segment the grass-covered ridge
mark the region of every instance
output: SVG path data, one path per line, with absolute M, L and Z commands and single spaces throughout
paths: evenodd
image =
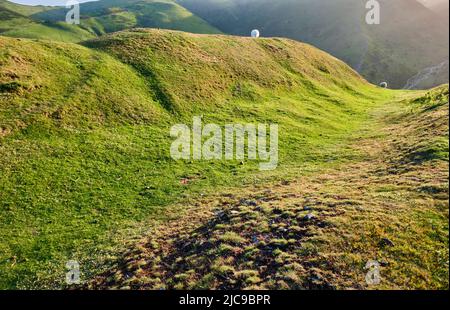
M 169 108 L 178 111 L 191 111 L 200 110 L 206 105 L 215 105 L 226 105 L 226 101 L 239 99 L 250 101 L 256 101 L 266 94 L 289 92 L 295 92 L 299 95 L 323 91 L 345 95 L 351 95 L 376 93 L 376 89 L 363 80 L 359 75 L 343 63 L 323 52 L 309 45 L 286 39 L 270 39 L 254 40 L 250 38 L 223 36 L 211 36 L 143 29 L 135 29 L 117 33 L 86 42 L 86 46 L 106 51 L 134 68 L 153 84 L 155 93 L 160 96 L 159 100 Z
M 196 35 L 173 31 L 139 29 L 121 32 L 87 42 L 82 45 L 0 37 L 0 288 L 61 287 L 64 281 L 64 265 L 70 258 L 80 261 L 85 280 L 106 266 L 105 261 L 113 261 L 130 239 L 156 227 L 155 222 L 164 223 L 179 211 L 187 200 L 193 201 L 225 188 L 235 189 L 294 179 L 361 158 L 361 154 L 351 146 L 369 123 L 373 122 L 372 112 L 387 106 L 398 107 L 393 98 L 422 94 L 397 92 L 381 89 L 369 84 L 344 63 L 308 45 L 285 39 L 254 39 L 211 35 Z M 261 173 L 257 163 L 252 161 L 174 161 L 170 156 L 170 127 L 180 122 L 190 124 L 193 115 L 203 115 L 204 123 L 278 123 L 280 127 L 280 162 L 277 171 Z M 228 233 L 226 242 L 234 242 L 235 236 Z M 172 205 L 177 202 L 182 204 L 179 210 Z

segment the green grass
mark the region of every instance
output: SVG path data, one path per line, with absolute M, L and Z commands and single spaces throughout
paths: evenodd
M 186 32 L 214 34 L 221 32 L 173 1 L 169 0 L 114 0 L 83 3 L 81 6 L 81 17 L 80 28 L 98 35 L 138 27 L 158 28 L 188 31 Z M 52 22 L 63 22 L 67 13 L 65 9 L 57 8 L 57 9 L 37 13 L 31 16 L 36 19 Z
M 38 22 L 24 15 L 22 15 L 0 6 L 0 35 L 13 37 L 50 40 L 66 42 L 77 42 L 89 39 L 94 37 L 94 34 L 78 27 L 74 25 L 70 25 L 63 22 L 43 23 Z
M 80 26 L 84 29 L 95 32 L 99 35 L 137 27 L 157 28 L 177 30 L 182 30 L 187 32 L 213 34 L 221 32 L 173 1 L 161 0 L 148 0 L 146 1 L 117 1 L 117 3 L 90 3 L 83 5 L 83 14 Z M 45 13 L 43 13 L 43 18 L 45 18 Z
M 84 47 L 75 44 L 0 38 L 0 239 L 0 288 L 46 288 L 63 286 L 65 261 L 77 258 L 82 264 L 83 276 L 88 277 L 105 267 L 105 262 L 114 258 L 128 242 L 150 228 L 146 224 L 150 220 L 164 221 L 171 205 L 189 198 L 202 197 L 225 187 L 233 188 L 292 178 L 354 159 L 361 155 L 348 147 L 355 133 L 369 118 L 370 111 L 405 93 L 379 89 L 367 83 L 345 64 L 310 46 L 285 39 L 252 39 L 221 36 L 198 35 L 167 31 L 140 30 L 122 32 L 87 42 Z M 257 162 L 249 161 L 175 161 L 170 158 L 170 126 L 181 122 L 191 124 L 193 115 L 203 115 L 204 122 L 227 123 L 280 123 L 280 164 L 276 171 L 260 173 Z M 218 272 L 227 272 L 230 262 L 217 262 Z M 248 283 L 258 283 L 258 278 L 251 277 Z M 186 178 L 192 181 L 186 185 L 180 181 Z M 205 275 L 205 284 L 211 278 Z
M 0 7 L 3 8 L 7 9 L 14 12 L 24 16 L 28 16 L 46 11 L 55 9 L 54 8 L 54 7 L 45 6 L 37 5 L 38 6 L 23 5 L 11 2 L 7 0 L 0 0 Z
M 5 1 L 0 2 L 0 34 L 4 36 L 23 38 L 38 39 L 66 42 L 81 42 L 104 34 L 137 27 L 145 27 L 180 30 L 197 33 L 217 34 L 221 32 L 184 8 L 170 0 L 150 0 L 130 1 L 116 0 L 114 1 L 100 1 L 81 4 L 81 20 L 79 25 L 70 25 L 65 22 L 67 9 L 63 7 L 50 7 L 18 5 Z
M 351 160 L 307 174 L 302 174 L 289 181 L 256 183 L 236 190 L 232 188 L 221 190 L 211 196 L 180 203 L 166 211 L 173 217 L 168 221 L 153 221 L 151 230 L 129 246 L 107 271 L 86 284 L 84 288 L 103 289 L 243 289 L 448 289 L 448 157 L 427 157 L 420 161 L 408 157 L 419 145 L 428 146 L 433 145 L 432 137 L 448 138 L 448 85 L 423 94 L 412 94 L 397 101 L 375 107 L 370 113 L 370 120 L 366 122 L 354 133 L 350 147 L 361 155 Z M 365 280 L 366 264 L 370 259 L 380 262 L 381 284 L 371 287 Z M 431 103 L 438 106 L 434 111 L 426 107 Z M 448 144 L 440 147 L 441 152 L 448 151 Z M 138 263 L 139 271 L 133 271 Z M 416 104 L 424 101 L 429 104 Z

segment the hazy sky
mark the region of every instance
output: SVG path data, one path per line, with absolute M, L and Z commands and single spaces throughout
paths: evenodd
M 64 5 L 69 1 L 66 0 L 9 0 L 9 1 L 22 4 L 35 5 L 47 5 L 51 6 L 52 5 L 54 6 L 59 5 L 63 6 Z M 84 2 L 88 2 L 93 0 L 79 0 L 77 1 L 81 3 Z
M 439 4 L 444 2 L 448 2 L 448 0 L 417 0 L 426 6 L 431 7 L 435 7 L 439 5 Z
M 67 1 L 68 0 L 9 0 L 9 1 L 23 4 L 36 5 L 65 5 Z M 444 2 L 448 2 L 448 0 L 417 0 L 427 5 L 432 6 L 436 5 L 437 3 Z M 80 3 L 85 2 L 94 1 L 96 0 L 78 0 Z
M 8 1 L 24 4 L 39 5 L 64 5 L 68 1 L 66 0 L 10 0 Z M 418 0 L 421 2 L 432 5 L 435 5 L 436 3 L 448 1 L 449 0 Z M 77 0 L 81 3 L 81 2 L 85 2 L 94 1 L 92 0 Z

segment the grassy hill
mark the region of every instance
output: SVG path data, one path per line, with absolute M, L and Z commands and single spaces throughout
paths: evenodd
M 392 117 L 411 108 L 412 117 L 426 111 L 448 111 L 448 91 L 440 90 L 438 94 L 385 90 L 368 83 L 343 62 L 309 45 L 286 39 L 258 39 L 213 35 L 190 34 L 176 31 L 136 29 L 116 33 L 88 41 L 82 46 L 76 44 L 0 37 L 0 288 L 64 288 L 65 264 L 71 258 L 80 262 L 85 282 L 111 267 L 118 272 L 115 280 L 96 281 L 100 287 L 125 286 L 120 265 L 128 250 L 143 250 L 139 240 L 156 229 L 163 240 L 179 231 L 165 230 L 161 227 L 192 227 L 176 219 L 189 213 L 196 218 L 192 225 L 205 225 L 222 201 L 214 195 L 231 191 L 235 195 L 226 195 L 233 201 L 238 198 L 237 192 L 244 193 L 308 178 L 311 190 L 323 181 L 315 179 L 329 169 L 365 172 L 361 169 L 348 170 L 346 165 L 364 162 L 369 156 L 357 148 L 366 137 L 381 139 L 373 145 L 383 144 L 378 117 Z M 433 139 L 419 138 L 431 124 L 425 123 L 417 127 L 412 144 L 399 136 L 406 144 L 395 144 L 399 159 L 410 158 L 427 172 L 418 175 L 435 175 L 427 188 L 417 189 L 411 184 L 394 184 L 389 177 L 370 193 L 380 198 L 368 223 L 381 224 L 373 219 L 389 205 L 395 207 L 400 188 L 423 192 L 408 220 L 415 233 L 398 236 L 392 251 L 377 249 L 403 261 L 411 251 L 423 253 L 423 245 L 410 240 L 422 235 L 434 239 L 423 244 L 443 253 L 426 256 L 429 265 L 411 262 L 417 273 L 426 275 L 426 281 L 414 281 L 413 286 L 445 287 L 445 256 L 448 262 L 448 224 L 445 217 L 448 207 L 435 194 L 448 195 L 448 188 L 432 167 L 448 178 L 448 130 L 432 130 Z M 279 168 L 274 171 L 260 172 L 256 161 L 174 161 L 170 156 L 170 127 L 179 123 L 191 124 L 195 115 L 202 115 L 204 123 L 278 123 L 280 127 Z M 196 270 L 204 257 L 193 251 L 188 270 L 179 270 L 177 279 L 191 279 L 208 276 L 207 287 L 217 288 L 226 273 L 254 268 L 229 261 L 217 265 L 217 274 Z M 166 270 L 160 270 L 156 253 L 150 252 L 156 263 L 154 272 L 142 265 L 149 287 L 175 287 L 176 283 L 165 281 Z M 396 220 L 383 222 L 385 228 L 372 236 L 366 249 L 373 249 L 385 230 L 389 239 L 406 214 L 396 212 Z M 235 226 L 224 237 L 229 245 L 247 244 L 250 235 L 235 236 L 241 227 Z M 404 286 L 403 279 L 408 276 L 408 268 L 396 268 L 387 287 Z M 315 191 L 321 198 L 328 197 L 337 205 L 347 200 L 326 187 Z M 284 243 L 301 236 L 282 236 L 268 235 L 273 242 Z M 395 119 L 388 124 L 398 124 L 394 131 L 400 135 L 405 124 Z M 401 202 L 402 211 L 413 205 L 406 194 Z M 400 165 L 398 170 L 385 170 L 401 176 L 400 182 L 407 182 Z M 340 257 L 344 261 L 360 270 L 362 263 Z M 389 167 L 376 166 L 367 175 L 375 175 Z M 435 201 L 437 206 L 427 211 L 423 203 Z M 356 248 L 360 261 L 368 256 L 366 252 Z M 294 246 L 286 251 L 288 255 L 299 255 Z M 420 210 L 429 221 L 422 222 L 417 219 Z M 352 236 L 360 236 L 363 231 L 355 230 L 340 246 Z M 269 270 L 282 271 L 283 265 L 275 265 Z M 434 270 L 440 274 L 436 279 L 427 275 Z M 448 120 L 448 114 L 439 114 L 440 120 Z M 297 212 L 289 202 L 288 212 Z M 238 210 L 236 222 L 244 215 Z M 356 208 L 354 202 L 343 205 Z M 361 183 L 368 176 L 360 174 Z M 369 198 L 351 197 L 359 201 Z M 337 215 L 336 220 L 348 221 Z
M 39 39 L 43 39 L 67 42 L 77 42 L 91 38 L 95 35 L 94 34 L 75 26 L 61 22 L 49 23 L 42 23 L 34 20 L 27 16 L 32 14 L 37 10 L 28 11 L 20 6 L 10 5 L 10 2 L 0 2 L 0 35 L 6 36 Z
M 106 0 L 80 4 L 82 19 L 80 25 L 68 25 L 65 21 L 67 9 L 62 7 L 31 6 L 15 4 L 5 0 L 0 0 L 0 35 L 23 38 L 43 39 L 66 42 L 79 42 L 108 33 L 136 27 L 144 27 L 180 30 L 197 33 L 219 33 L 221 32 L 184 8 L 170 0 Z
M 4 8 L 24 16 L 30 16 L 30 15 L 50 10 L 54 9 L 54 7 L 45 6 L 37 5 L 38 6 L 23 5 L 11 2 L 7 0 L 0 0 L 0 7 Z
M 386 80 L 391 87 L 402 88 L 408 79 L 427 67 L 435 66 L 448 59 L 448 21 L 415 1 L 404 0 L 390 1 L 381 1 L 381 13 L 382 21 L 380 25 L 370 26 L 365 23 L 365 2 L 357 0 L 320 1 L 314 0 L 282 0 L 278 1 L 260 0 L 207 0 L 203 1 L 193 0 L 178 0 L 180 4 L 226 33 L 248 36 L 251 30 L 256 28 L 261 30 L 263 36 L 282 36 L 306 42 L 318 47 L 345 61 L 370 81 L 377 84 Z M 448 70 L 434 85 L 448 82 Z M 422 87 L 427 85 L 417 85 Z
M 219 33 L 221 32 L 173 1 L 169 0 L 104 0 L 80 4 L 82 21 L 81 19 L 80 27 L 98 35 L 122 30 L 137 27 L 161 28 L 166 29 L 180 30 L 197 33 Z M 39 20 L 55 22 L 64 21 L 67 11 L 65 8 L 35 13 L 32 17 Z
M 343 63 L 307 45 L 286 40 L 274 39 L 255 41 L 249 39 L 185 34 L 176 32 L 138 30 L 121 33 L 86 43 L 97 50 L 70 44 L 26 41 L 1 37 L 1 147 L 2 259 L 2 288 L 29 285 L 39 277 L 55 276 L 54 271 L 62 272 L 60 262 L 73 255 L 91 256 L 97 244 L 104 251 L 111 238 L 117 238 L 119 226 L 123 232 L 187 194 L 205 193 L 219 186 L 243 184 L 256 178 L 267 178 L 257 172 L 257 163 L 223 162 L 174 162 L 169 155 L 170 142 L 169 129 L 176 122 L 191 122 L 193 115 L 204 114 L 205 121 L 224 122 L 281 122 L 291 134 L 283 135 L 286 145 L 292 146 L 281 151 L 285 171 L 296 162 L 320 161 L 321 149 L 331 148 L 364 119 L 363 110 L 390 95 L 368 84 Z M 196 176 L 197 181 L 187 187 L 181 184 L 180 179 Z

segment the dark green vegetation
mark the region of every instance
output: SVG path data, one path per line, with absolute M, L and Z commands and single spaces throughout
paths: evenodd
M 306 42 L 326 51 L 348 63 L 370 81 L 376 84 L 386 80 L 391 88 L 401 88 L 406 84 L 408 79 L 425 68 L 437 65 L 448 59 L 448 17 L 442 16 L 415 1 L 407 0 L 380 0 L 381 8 L 381 25 L 367 25 L 365 21 L 366 11 L 365 7 L 366 1 L 354 0 L 280 0 L 276 1 L 268 0 L 177 0 L 180 4 L 226 33 L 248 36 L 252 29 L 257 28 L 261 30 L 263 36 L 282 36 Z M 438 73 L 439 80 L 434 81 L 434 86 L 448 82 L 448 65 L 442 73 Z M 428 87 L 426 80 L 414 86 L 416 87 Z
M 448 203 L 448 134 L 448 85 L 415 98 L 407 97 L 393 105 L 384 105 L 371 110 L 370 121 L 353 134 L 351 147 L 359 156 L 350 161 L 287 181 L 265 184 L 258 184 L 236 191 L 225 191 L 207 198 L 186 202 L 169 211 L 174 218 L 169 225 L 154 223 L 148 235 L 129 249 L 114 268 L 88 284 L 88 288 L 143 289 L 299 289 L 448 289 L 449 266 Z M 371 259 L 380 263 L 381 285 L 370 286 L 365 282 L 366 264 Z

